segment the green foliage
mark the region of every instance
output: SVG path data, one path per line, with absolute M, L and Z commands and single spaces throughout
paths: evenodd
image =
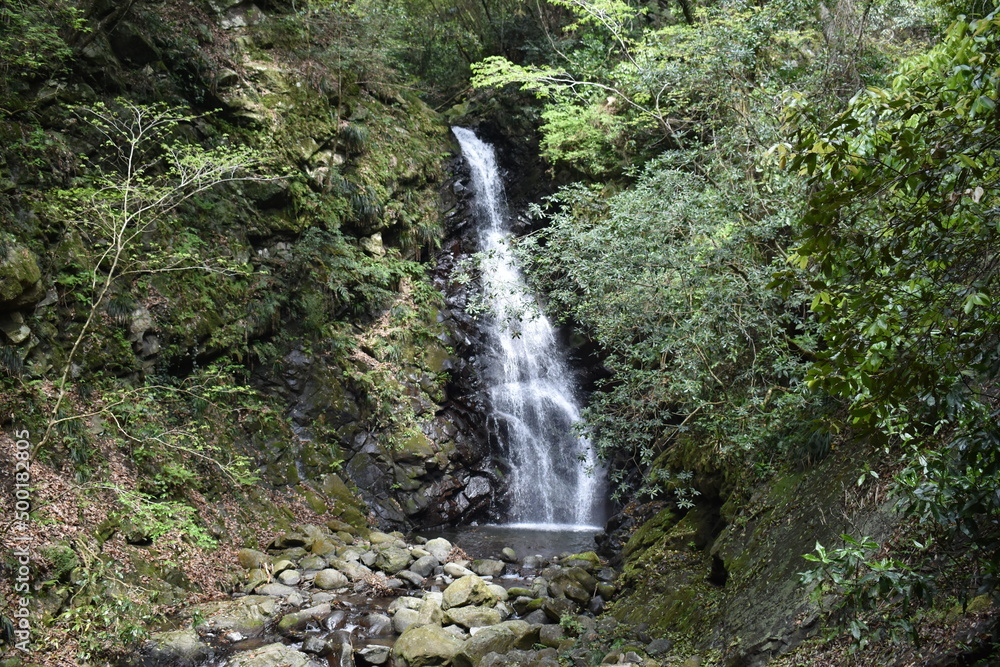
M 931 579 L 898 559 L 875 557 L 881 546 L 867 537 L 857 540 L 848 535 L 842 535 L 845 547 L 829 550 L 817 542 L 814 554 L 806 554 L 803 558 L 817 564 L 815 568 L 802 574 L 801 580 L 805 585 L 814 586 L 813 595 L 817 600 L 828 594 L 836 594 L 836 606 L 834 617 L 849 630 L 855 649 L 862 649 L 873 641 L 885 638 L 895 641 L 905 638 L 917 639 L 916 624 L 920 617 L 919 606 L 932 600 L 933 588 Z M 922 551 L 925 545 L 914 543 L 915 548 Z
M 0 7 L 0 92 L 5 91 L 11 78 L 32 78 L 51 73 L 58 69 L 73 52 L 65 38 L 67 33 L 85 30 L 85 24 L 82 10 L 66 0 L 9 0 Z
M 813 192 L 799 231 L 799 245 L 780 281 L 786 290 L 806 289 L 823 333 L 807 382 L 847 403 L 850 425 L 889 453 L 898 451 L 902 471 L 895 481 L 902 512 L 919 520 L 921 543 L 934 534 L 963 553 L 966 567 L 951 583 L 959 589 L 989 591 L 997 586 L 996 550 L 1000 541 L 1000 432 L 997 427 L 996 379 L 1000 373 L 1000 321 L 995 301 L 1000 284 L 995 248 L 1000 240 L 997 102 L 1000 73 L 1000 19 L 994 14 L 980 20 L 955 22 L 937 47 L 904 63 L 889 87 L 862 90 L 832 122 L 821 124 L 810 118 L 803 105 L 793 105 L 791 117 L 800 126 L 794 144 L 775 151 L 792 151 L 791 167 L 808 178 Z M 871 575 L 855 576 L 848 604 L 864 609 L 917 597 Z M 896 607 L 897 623 L 905 623 L 906 610 Z
M 555 199 L 549 227 L 521 241 L 535 284 L 547 292 L 550 307 L 587 329 L 606 353 L 605 366 L 614 374 L 594 396 L 586 418 L 595 432 L 593 441 L 606 456 L 632 460 L 617 473 L 625 480 L 637 470 L 648 470 L 667 444 L 681 438 L 726 456 L 751 449 L 778 435 L 786 419 L 802 404 L 800 395 L 792 391 L 804 370 L 797 351 L 787 344 L 785 314 L 793 306 L 766 288 L 771 279 L 771 259 L 780 255 L 780 233 L 787 221 L 781 213 L 753 221 L 746 218 L 748 192 L 718 189 L 705 179 L 675 168 L 665 160 L 651 163 L 632 188 L 605 200 L 597 191 L 579 186 L 564 189 Z

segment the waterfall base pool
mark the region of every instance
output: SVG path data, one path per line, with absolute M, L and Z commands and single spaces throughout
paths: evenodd
M 512 548 L 520 559 L 530 556 L 549 558 L 567 553 L 578 553 L 595 550 L 597 546 L 594 539 L 595 535 L 601 531 L 602 527 L 560 524 L 528 524 L 464 526 L 450 529 L 435 529 L 434 534 L 444 537 L 463 549 L 472 558 L 498 558 L 502 549 L 506 547 Z

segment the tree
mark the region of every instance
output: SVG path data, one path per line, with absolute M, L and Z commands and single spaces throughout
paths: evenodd
M 1000 17 L 995 13 L 981 19 L 955 22 L 937 47 L 906 62 L 888 87 L 862 90 L 830 124 L 818 125 L 804 106 L 793 107 L 791 118 L 800 125 L 794 144 L 775 148 L 778 153 L 792 152 L 791 167 L 807 177 L 813 192 L 799 229 L 799 245 L 780 281 L 788 291 L 804 287 L 812 298 L 811 309 L 825 331 L 807 383 L 846 402 L 851 426 L 890 452 L 899 452 L 903 468 L 896 481 L 904 512 L 920 519 L 917 545 L 926 545 L 934 534 L 962 552 L 965 566 L 956 577 L 968 591 L 995 589 L 1000 567 L 995 558 L 1000 542 L 1000 436 L 997 383 L 1000 372 L 1000 315 L 996 301 L 1000 283 L 1000 115 L 996 106 L 1000 81 Z M 911 600 L 876 594 L 888 604 L 906 604 Z M 910 561 L 930 556 L 922 546 Z M 859 581 L 871 587 L 878 577 Z M 870 598 L 870 589 L 857 594 Z
M 101 139 L 96 158 L 84 160 L 92 166 L 83 185 L 58 193 L 53 212 L 69 227 L 80 232 L 95 252 L 85 272 L 82 287 L 76 294 L 86 314 L 67 354 L 57 386 L 58 391 L 44 435 L 35 446 L 36 451 L 48 441 L 54 425 L 77 417 L 61 415 L 71 369 L 118 280 L 126 274 L 213 268 L 167 245 L 161 247 L 149 246 L 146 236 L 159 227 L 170 228 L 174 211 L 194 197 L 229 182 L 269 179 L 252 171 L 262 165 L 262 158 L 248 147 L 230 145 L 224 136 L 216 147 L 208 148 L 182 141 L 178 130 L 195 118 L 165 105 L 141 105 L 120 98 L 110 105 L 102 103 L 77 110 L 78 116 L 92 127 Z M 160 238 L 171 238 L 166 229 L 160 229 Z

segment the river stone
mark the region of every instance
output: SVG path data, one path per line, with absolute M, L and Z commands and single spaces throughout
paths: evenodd
M 393 600 L 388 606 L 387 611 L 391 614 L 396 612 L 401 609 L 408 609 L 419 610 L 425 601 L 420 598 L 409 596 L 402 596 Z
M 330 539 L 324 537 L 315 541 L 314 541 L 309 550 L 316 556 L 327 556 L 336 552 L 338 545 Z
M 476 574 L 464 566 L 457 563 L 448 563 L 444 565 L 444 573 L 451 577 L 458 578 Z
M 419 625 L 420 615 L 416 609 L 402 608 L 397 610 L 393 616 L 392 621 L 393 631 L 397 634 L 402 634 L 411 626 Z
M 409 627 L 397 640 L 392 651 L 393 655 L 404 660 L 408 667 L 427 667 L 441 665 L 450 665 L 463 647 L 463 642 L 454 637 L 440 626 L 432 625 Z
M 333 646 L 327 641 L 321 638 L 317 635 L 307 635 L 302 643 L 302 651 L 308 653 L 324 656 L 328 655 L 333 652 Z
M 347 576 L 350 581 L 354 582 L 361 581 L 365 581 L 373 574 L 371 569 L 358 562 L 352 561 L 334 560 L 330 565 L 335 568 Z
M 442 610 L 442 597 L 440 593 L 432 592 L 425 597 L 422 604 L 419 609 L 418 623 L 423 625 L 432 624 L 443 625 L 444 618 L 444 614 Z
M 410 562 L 410 555 L 407 550 L 392 546 L 384 549 L 378 552 L 375 563 L 377 567 L 388 574 L 395 574 L 406 568 Z
M 496 584 L 488 584 L 489 590 L 494 594 L 498 601 L 505 602 L 509 599 L 509 595 L 507 589 L 500 585 Z
M 372 613 L 366 615 L 361 621 L 361 626 L 367 629 L 368 636 L 378 636 L 387 634 L 392 631 L 392 621 L 390 617 L 384 614 L 378 613 Z
M 251 570 L 264 568 L 270 561 L 269 557 L 265 554 L 256 550 L 246 548 L 239 550 L 237 556 L 238 562 L 244 569 Z
M 532 648 L 539 638 L 539 628 L 520 620 L 514 620 L 484 628 L 477 633 L 464 643 L 460 652 L 455 658 L 454 665 L 458 667 L 473 667 L 479 663 L 481 659 L 489 653 L 506 653 L 515 649 L 527 650 Z
M 429 576 L 440 563 L 433 555 L 426 555 L 421 557 L 409 565 L 410 570 L 424 577 Z
M 300 572 L 296 570 L 285 570 L 278 575 L 279 582 L 287 586 L 294 586 L 300 583 L 302 579 Z
M 590 572 L 592 572 L 600 568 L 601 562 L 596 553 L 592 551 L 572 555 L 562 561 L 563 567 L 580 567 Z
M 287 614 L 278 623 L 278 630 L 283 634 L 291 636 L 301 635 L 301 633 L 310 622 L 317 622 L 327 617 L 333 612 L 330 604 L 325 603 L 316 606 Z
M 375 563 L 378 557 L 376 553 L 372 551 L 363 551 L 360 556 L 360 562 L 367 567 L 372 567 Z
M 362 553 L 362 550 L 357 547 L 352 545 L 348 545 L 337 549 L 336 554 L 337 558 L 342 560 L 355 562 L 359 561 Z
M 279 643 L 274 643 L 254 650 L 237 653 L 226 663 L 228 667 L 321 667 L 319 663 L 315 662 L 306 654 Z
M 424 577 L 410 570 L 402 570 L 396 574 L 397 577 L 409 583 L 415 588 L 419 588 L 423 582 Z
M 268 620 L 276 615 L 278 611 L 278 605 L 273 597 L 266 595 L 250 595 L 236 600 L 213 604 L 216 610 L 194 627 L 202 634 L 206 631 L 214 631 L 221 635 L 234 632 L 247 636 L 253 636 L 260 632 Z
M 443 538 L 435 538 L 427 542 L 423 547 L 425 550 L 433 556 L 441 563 L 447 562 L 449 556 L 454 546 L 447 540 Z
M 390 647 L 386 646 L 372 644 L 365 647 L 355 653 L 362 658 L 367 664 L 376 665 L 380 665 L 384 664 L 388 661 L 391 651 Z
M 449 622 L 468 628 L 482 627 L 495 625 L 501 622 L 501 614 L 495 609 L 487 607 L 471 606 L 449 608 L 445 613 L 445 620 Z
M 348 586 L 349 582 L 348 577 L 343 573 L 338 570 L 329 568 L 319 571 L 316 575 L 313 582 L 315 587 L 325 590 L 329 590 L 341 588 Z
M 394 544 L 397 540 L 397 538 L 391 535 L 377 531 L 372 531 L 369 535 L 368 539 L 372 545 L 387 544 Z
M 476 575 L 495 577 L 501 575 L 506 567 L 503 561 L 491 559 L 479 559 L 473 561 L 470 568 Z
M 264 595 L 276 597 L 288 597 L 297 592 L 296 589 L 284 584 L 274 582 L 259 586 L 256 590 L 257 595 Z
M 577 606 L 570 600 L 563 598 L 543 598 L 541 608 L 545 613 L 553 622 L 559 622 L 564 614 L 573 613 Z
M 549 647 L 557 648 L 562 640 L 565 639 L 565 631 L 563 627 L 557 624 L 546 624 L 539 627 L 539 643 Z
M 506 547 L 501 550 L 501 559 L 508 563 L 517 563 L 517 556 L 515 550 L 509 547 Z
M 201 640 L 197 632 L 193 629 L 156 633 L 151 636 L 149 641 L 142 648 L 142 664 L 151 667 L 186 666 L 199 664 L 209 659 L 212 654 L 211 648 Z
M 270 581 L 270 575 L 265 569 L 253 569 L 248 572 L 247 583 L 243 590 L 248 593 L 253 592 L 258 587 Z
M 283 558 L 276 561 L 273 566 L 273 573 L 277 575 L 286 570 L 290 570 L 295 568 L 295 564 L 290 560 Z
M 302 570 L 311 571 L 317 571 L 325 569 L 327 567 L 327 563 L 325 559 L 314 555 L 312 556 L 307 556 L 300 561 L 299 566 Z
M 472 605 L 495 606 L 497 599 L 486 583 L 478 575 L 470 574 L 455 581 L 447 587 L 443 593 L 443 609 L 447 610 L 453 607 Z

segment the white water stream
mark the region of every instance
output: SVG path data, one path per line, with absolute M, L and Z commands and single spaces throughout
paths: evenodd
M 552 326 L 527 293 L 524 280 L 509 246 L 511 236 L 504 192 L 493 148 L 467 129 L 453 128 L 471 172 L 481 252 L 487 257 L 481 266 L 488 316 L 480 319 L 486 338 L 485 380 L 490 398 L 495 429 L 506 448 L 512 468 L 507 490 L 511 525 L 552 530 L 592 530 L 604 521 L 604 476 L 589 442 L 573 428 L 580 420 L 580 409 L 574 394 L 573 378 Z

